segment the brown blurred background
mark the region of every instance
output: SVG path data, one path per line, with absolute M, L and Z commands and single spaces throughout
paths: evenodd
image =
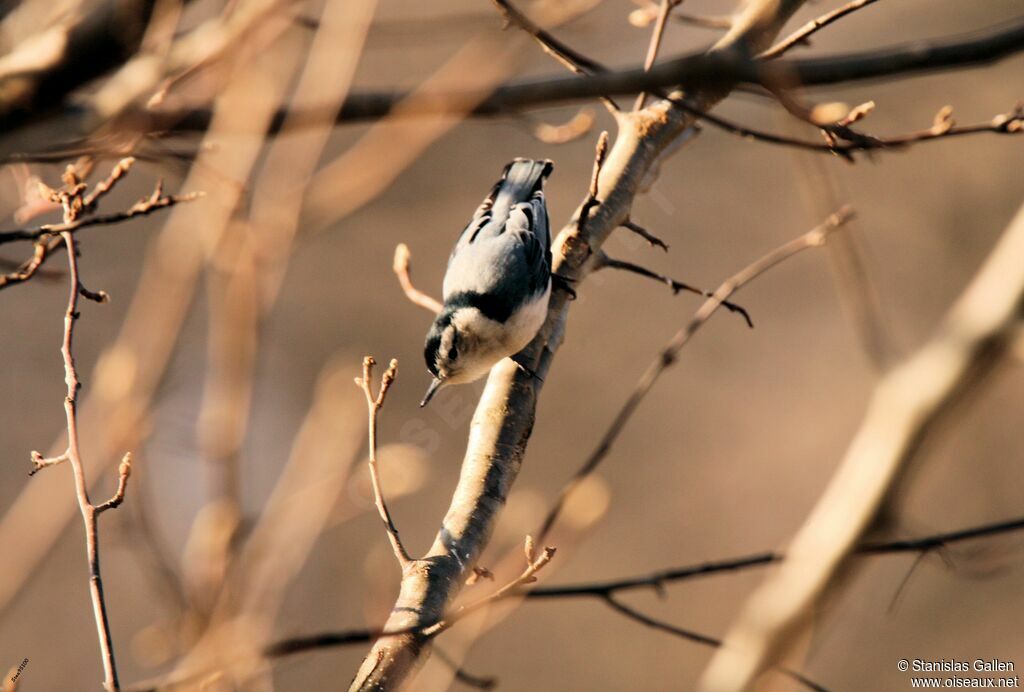
M 826 252 L 812 251 L 787 262 L 742 291 L 735 299 L 753 314 L 754 331 L 728 313 L 716 315 L 652 392 L 599 473 L 609 494 L 607 510 L 580 543 L 560 553 L 541 577 L 544 584 L 602 579 L 780 547 L 792 535 L 826 483 L 858 423 L 876 376 L 841 305 Z M 325 231 L 299 235 L 279 300 L 262 326 L 251 426 L 241 455 L 243 515 L 255 518 L 273 488 L 325 364 L 337 358 L 355 377 L 363 354 L 400 361 L 399 377 L 382 416 L 381 442 L 423 446 L 427 456 L 383 454 L 385 488 L 402 484 L 402 459 L 409 459 L 414 491 L 392 501 L 392 510 L 409 550 L 422 553 L 434 536 L 455 483 L 479 384 L 443 392 L 426 411 L 416 406 L 428 381 L 420 354 L 429 316 L 404 298 L 389 268 L 396 243 L 409 244 L 417 286 L 436 296 L 453 239 L 507 160 L 520 155 L 554 159 L 548 195 L 553 224 L 560 228 L 585 193 L 597 131 L 614 126 L 598 106 L 596 130 L 567 145 L 542 144 L 529 132 L 535 122 L 563 123 L 576 106 L 532 111 L 523 117 L 468 120 L 433 144 L 376 199 Z M 1024 199 L 1024 139 L 990 135 L 957 138 L 863 158 L 856 164 L 740 139 L 711 128 L 666 164 L 652 193 L 637 199 L 632 217 L 672 245 L 667 255 L 627 237 L 612 237 L 607 252 L 708 289 L 773 247 L 816 224 L 824 201 L 807 193 L 807 175 L 827 176 L 841 202 L 852 203 L 891 338 L 903 354 L 926 338 Z M 901 590 L 913 556 L 870 557 L 821 613 L 802 669 L 830 690 L 907 689 L 897 659 L 1003 658 L 1024 667 L 1024 595 L 1019 588 L 1024 535 L 967 543 L 925 558 Z M 560 485 L 586 456 L 653 355 L 696 309 L 699 301 L 638 277 L 605 272 L 585 282 L 572 309 L 566 341 L 545 384 L 526 462 L 488 555 L 494 562 L 535 527 Z M 155 533 L 178 567 L 208 489 L 194 429 L 206 369 L 207 301 L 201 286 L 158 397 L 124 507 L 102 517 L 103 571 L 123 684 L 164 672 L 176 608 L 144 562 L 131 503 L 146 502 Z M 526 602 L 472 648 L 466 669 L 499 678 L 501 690 L 687 690 L 701 672 L 710 650 L 628 622 L 594 600 Z M 1024 509 L 1024 372 L 1009 363 L 921 455 L 882 536 L 909 537 L 1018 516 Z M 60 342 L 66 286 L 61 278 L 14 287 L 0 294 L 0 508 L 9 508 L 28 483 L 29 450 L 48 448 L 64 427 Z M 23 690 L 92 689 L 101 677 L 86 577 L 81 525 L 77 516 L 0 618 L 0 669 L 30 660 L 19 681 Z M 362 511 L 325 529 L 286 598 L 276 636 L 378 624 L 385 617 L 399 581 L 384 535 L 360 485 L 342 500 Z M 480 31 L 507 40 L 488 2 L 383 0 L 358 71 L 356 87 L 415 85 Z M 924 128 L 945 103 L 962 123 L 986 120 L 1024 98 L 1024 58 L 1017 56 L 986 68 L 811 92 L 814 101 L 877 102 L 863 129 L 880 136 Z M 98 355 L 112 341 L 138 279 L 144 252 L 165 218 L 154 216 L 125 225 L 83 231 L 81 270 L 88 286 L 111 293 L 110 305 L 84 304 L 75 338 L 85 397 Z M 801 55 L 836 53 L 986 27 L 1020 14 L 1020 2 L 881 1 L 820 34 Z M 754 571 L 670 585 L 664 598 L 644 591 L 628 594 L 629 604 L 684 627 L 719 637 L 762 574 Z M 580 50 L 616 67 L 641 61 L 650 31 L 628 26 L 629 2 L 608 0 L 555 33 Z M 367 647 L 359 645 L 275 661 L 272 678 L 276 690 L 337 689 L 346 686 Z M 718 112 L 747 124 L 815 137 L 807 128 L 794 130 L 779 107 L 734 96 Z M 178 190 L 183 169 L 144 163 L 108 203 L 115 209 L 148 192 L 157 174 Z M 662 55 L 704 47 L 715 32 L 671 24 Z M 521 59 L 520 74 L 556 74 L 560 68 L 531 46 Z M 336 127 L 325 161 L 358 140 L 367 125 Z M 53 506 L 75 502 L 68 468 L 47 470 L 62 479 Z M 723 14 L 730 2 L 689 0 L 690 13 Z M 17 206 L 14 177 L 0 176 L 6 215 Z M 837 4 L 821 2 L 804 8 L 791 27 Z M 19 545 L 3 545 L 4 570 L 19 563 Z M 352 386 L 350 414 L 363 422 L 358 390 Z M 348 462 L 364 453 L 365 441 L 354 441 Z M 53 181 L 59 169 L 38 168 Z

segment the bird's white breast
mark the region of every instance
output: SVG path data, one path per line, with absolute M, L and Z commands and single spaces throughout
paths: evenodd
M 524 305 L 510 317 L 505 326 L 506 336 L 505 342 L 510 350 L 506 355 L 513 355 L 521 350 L 531 341 L 545 321 L 551 289 L 550 280 L 544 293 Z

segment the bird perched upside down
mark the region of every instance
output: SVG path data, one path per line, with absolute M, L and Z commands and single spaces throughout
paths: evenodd
M 444 305 L 427 334 L 424 352 L 427 368 L 434 377 L 420 406 L 425 406 L 442 386 L 473 382 L 487 373 L 496 363 L 521 351 L 535 336 L 545 320 L 551 289 L 551 260 L 549 223 L 543 187 L 554 166 L 550 160 L 515 159 L 505 167 L 502 177 L 494 186 L 460 236 L 449 259 L 443 285 Z

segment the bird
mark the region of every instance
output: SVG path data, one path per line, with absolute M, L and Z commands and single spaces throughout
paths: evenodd
M 460 235 L 449 258 L 443 282 L 443 305 L 427 333 L 424 350 L 427 369 L 433 378 L 420 405 L 425 407 L 441 387 L 472 382 L 482 377 L 497 363 L 520 352 L 537 334 L 545 320 L 552 287 L 552 269 L 550 227 L 543 186 L 553 169 L 553 161 L 517 158 L 506 165 L 502 174 Z

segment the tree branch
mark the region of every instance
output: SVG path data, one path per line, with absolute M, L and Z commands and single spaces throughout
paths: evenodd
M 384 525 L 396 559 L 403 571 L 410 565 L 411 560 L 400 539 L 399 534 L 386 504 L 380 482 L 377 458 L 377 425 L 378 415 L 390 387 L 396 378 L 397 370 L 397 361 L 393 359 L 382 377 L 378 394 L 374 396 L 371 386 L 371 379 L 375 360 L 369 356 L 363 358 L 363 375 L 355 379 L 356 384 L 361 388 L 365 396 L 368 410 L 368 437 L 369 443 L 368 466 L 377 510 Z
M 700 689 L 707 691 L 746 689 L 762 670 L 776 661 L 829 586 L 882 504 L 901 471 L 950 408 L 994 366 L 1014 337 L 1024 306 L 1024 210 L 1022 206 L 992 253 L 928 342 L 902 364 L 890 371 L 876 388 L 861 425 L 836 473 L 789 547 L 779 569 L 751 595 L 703 677 Z
M 548 317 L 538 336 L 518 357 L 539 377 L 527 375 L 507 358 L 493 368 L 471 424 L 470 436 L 460 478 L 448 511 L 431 549 L 405 572 L 396 604 L 384 628 L 389 632 L 403 632 L 380 637 L 366 657 L 350 688 L 354 690 L 391 690 L 408 683 L 429 651 L 430 639 L 414 630 L 440 622 L 488 543 L 500 509 L 518 473 L 534 421 L 535 409 L 543 379 L 561 342 L 568 313 L 568 294 L 557 290 L 550 299 Z M 586 196 L 599 200 L 585 216 L 578 211 L 561 232 L 553 245 L 554 273 L 571 280 L 581 281 L 589 271 L 587 260 L 627 218 L 633 199 L 665 149 L 692 125 L 693 119 L 662 100 L 641 111 L 618 114 L 619 133 L 598 175 L 596 194 Z M 716 52 L 747 44 L 760 46 L 772 39 L 785 19 L 800 6 L 801 0 L 757 1 L 749 8 L 752 18 L 762 12 L 761 21 L 748 24 L 748 28 L 731 33 Z M 719 90 L 707 94 L 705 106 L 709 107 L 726 95 Z
M 623 591 L 649 588 L 661 592 L 666 584 L 701 577 L 740 571 L 776 563 L 784 559 L 785 553 L 766 551 L 743 556 L 660 570 L 642 575 L 613 580 L 573 584 L 535 587 L 521 594 L 530 599 L 586 597 L 601 597 Z M 864 557 L 891 554 L 914 553 L 926 554 L 930 551 L 957 543 L 1024 530 L 1024 516 L 1014 519 L 910 539 L 863 543 L 853 551 L 853 556 Z
M 785 556 L 781 553 L 768 551 L 745 556 L 661 570 L 641 575 L 614 580 L 538 587 L 507 591 L 502 596 L 506 598 L 521 597 L 532 600 L 587 597 L 604 599 L 620 592 L 651 588 L 662 594 L 665 584 L 694 578 L 744 570 L 779 562 Z M 946 547 L 952 544 L 1024 530 L 1024 517 L 915 538 L 861 544 L 853 553 L 861 558 L 888 554 L 917 553 L 920 557 L 935 549 Z M 385 633 L 381 630 L 354 629 L 305 635 L 279 640 L 263 648 L 262 655 L 267 658 L 279 658 L 314 651 L 368 642 Z M 153 685 L 143 683 L 129 688 L 137 692 L 156 688 L 161 684 L 171 684 L 170 680 L 165 679 Z M 721 641 L 696 632 L 696 637 L 685 637 L 699 643 L 703 640 L 717 647 Z M 190 681 L 211 674 L 212 670 L 188 676 Z M 187 680 L 177 679 L 174 683 L 183 683 Z
M 499 87 L 472 109 L 470 115 L 492 115 L 590 98 L 617 96 L 682 86 L 692 93 L 745 85 L 773 86 L 782 83 L 809 87 L 849 83 L 882 77 L 897 78 L 933 71 L 964 68 L 993 62 L 1024 50 L 1024 18 L 965 35 L 915 41 L 890 47 L 817 58 L 763 61 L 746 57 L 742 52 L 722 50 L 693 53 L 667 60 L 644 72 L 642 66 L 570 78 L 550 77 L 507 83 Z M 341 123 L 382 118 L 408 95 L 400 90 L 351 92 L 339 113 L 327 108 L 313 108 L 294 115 L 300 122 L 320 123 L 334 118 Z M 202 108 L 133 113 L 131 121 L 144 130 L 181 132 L 206 130 L 211 112 Z M 460 112 L 468 94 L 456 92 L 439 92 L 419 101 L 416 109 L 405 111 L 408 115 Z M 281 125 L 282 111 L 271 128 Z
M 701 307 L 687 325 L 682 328 L 648 367 L 602 437 L 595 449 L 560 491 L 556 501 L 545 517 L 538 532 L 538 540 L 546 540 L 568 499 L 587 477 L 591 475 L 607 456 L 613 444 L 662 373 L 675 362 L 680 351 L 690 339 L 725 302 L 734 292 L 777 264 L 804 250 L 823 245 L 830 233 L 852 218 L 852 210 L 844 206 L 823 223 L 808 232 L 770 252 L 725 281 Z
M 416 288 L 412 282 L 411 275 L 411 254 L 406 244 L 401 243 L 396 246 L 393 262 L 393 270 L 407 298 L 414 304 L 426 309 L 435 315 L 441 312 L 443 306 L 441 302 Z
M 104 688 L 110 692 L 120 690 L 100 567 L 98 531 L 98 515 L 107 510 L 118 506 L 123 501 L 130 469 L 130 455 L 125 456 L 120 466 L 118 489 L 111 499 L 99 505 L 93 504 L 89 496 L 86 475 L 79 447 L 77 408 L 78 393 L 81 386 L 76 369 L 73 352 L 74 326 L 79 316 L 77 305 L 84 288 L 79 276 L 77 250 L 73 233 L 66 230 L 59 234 L 67 250 L 69 273 L 69 289 L 61 351 L 63 359 L 67 392 L 64 402 L 67 430 L 67 449 L 62 455 L 46 460 L 37 452 L 31 454 L 35 471 L 66 460 L 72 467 L 76 496 L 85 529 L 90 591 L 104 672 Z M 69 166 L 64 175 L 65 186 L 59 190 L 46 189 L 50 200 L 62 204 L 65 225 L 73 224 L 84 208 L 86 185 L 79 180 L 73 168 Z M 106 190 L 117 181 L 115 177 Z
M 629 262 L 612 258 L 602 253 L 599 257 L 598 262 L 599 267 L 618 269 L 646 277 L 665 284 L 676 294 L 684 291 L 710 298 L 714 293 L 690 285 L 660 274 L 639 265 Z M 743 317 L 749 327 L 753 328 L 753 323 L 747 310 L 743 307 L 729 301 L 722 301 L 722 306 L 731 311 Z
M 811 35 L 844 17 L 856 11 L 877 1 L 878 0 L 854 0 L 845 5 L 818 17 L 808 22 L 804 25 L 771 48 L 759 54 L 758 58 L 765 60 L 776 59 L 798 44 L 808 44 Z

